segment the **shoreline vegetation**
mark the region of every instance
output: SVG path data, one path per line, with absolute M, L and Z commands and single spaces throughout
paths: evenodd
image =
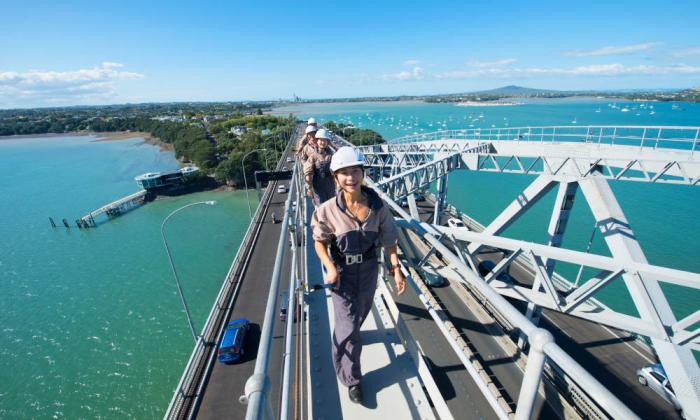
M 298 122 L 291 113 L 287 117 L 264 114 L 271 109 L 269 103 L 199 103 L 195 104 L 151 104 L 116 106 L 71 107 L 23 110 L 0 110 L 0 140 L 34 137 L 79 136 L 95 136 L 92 142 L 115 141 L 141 137 L 145 143 L 159 146 L 162 150 L 173 151 L 178 161 L 183 165 L 197 165 L 201 173 L 195 183 L 208 191 L 223 186 L 239 188 L 244 184 L 244 175 L 249 180 L 254 180 L 254 172 L 265 168 L 268 162 L 278 162 L 291 136 L 295 133 Z M 331 122 L 328 128 L 340 132 L 355 144 L 372 144 L 385 141 L 378 133 L 367 129 L 360 129 Z M 245 156 L 245 166 L 241 163 Z

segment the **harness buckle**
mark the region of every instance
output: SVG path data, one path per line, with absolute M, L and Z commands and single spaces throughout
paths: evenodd
M 358 264 L 363 262 L 363 254 L 346 254 L 345 257 L 345 261 L 346 265 Z

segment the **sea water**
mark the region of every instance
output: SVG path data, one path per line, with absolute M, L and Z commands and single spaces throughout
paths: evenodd
M 442 130 L 542 126 L 635 125 L 700 126 L 700 103 L 679 103 L 616 101 L 597 98 L 567 98 L 552 100 L 523 100 L 521 104 L 510 106 L 460 106 L 451 103 L 431 104 L 420 102 L 380 102 L 302 104 L 275 109 L 279 114 L 294 113 L 304 119 L 313 116 L 322 123 L 330 120 L 376 130 L 387 139 Z M 626 181 L 611 181 L 610 185 L 651 264 L 700 273 L 700 252 L 697 245 L 700 234 L 700 186 L 641 183 Z M 527 175 L 458 171 L 450 174 L 447 191 L 448 201 L 484 225 L 489 224 L 535 177 Z M 502 234 L 507 237 L 541 243 L 545 241 L 556 192 L 556 187 Z M 585 251 L 594 229 L 595 221 L 582 193 L 578 190 L 562 246 L 571 249 Z M 663 289 L 677 317 L 684 317 L 699 309 L 700 292 L 664 283 Z M 615 309 L 632 314 L 637 313 L 623 283 L 619 278 L 595 296 Z M 578 276 L 580 266 L 558 263 L 556 270 L 574 282 Z M 599 231 L 594 236 L 590 252 L 610 256 L 609 251 Z M 580 283 L 597 273 L 589 269 L 582 272 Z
M 165 152 L 138 139 L 95 143 L 93 136 L 70 137 L 0 139 L 0 343 L 0 418 L 161 418 L 193 347 L 193 340 L 175 286 L 160 233 L 161 222 L 172 211 L 188 203 L 216 199 L 216 206 L 193 206 L 173 216 L 164 229 L 197 329 L 201 329 L 249 222 L 244 192 L 207 192 L 157 200 L 89 230 L 77 230 L 73 221 L 90 211 L 139 189 L 133 177 L 142 173 L 178 169 L 173 152 Z M 66 218 L 73 227 L 66 229 L 59 220 Z M 59 227 L 51 228 L 48 217 L 54 217 Z

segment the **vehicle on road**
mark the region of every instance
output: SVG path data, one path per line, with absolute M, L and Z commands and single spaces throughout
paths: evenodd
M 282 170 L 287 171 L 288 169 L 288 167 L 287 166 L 283 166 L 282 169 Z
M 436 287 L 444 286 L 446 283 L 446 279 L 442 276 L 434 272 L 423 269 L 422 272 L 422 276 L 427 286 Z
M 245 337 L 250 328 L 250 322 L 246 319 L 243 318 L 230 321 L 225 329 L 218 351 L 218 360 L 222 363 L 231 363 L 240 359 L 244 354 Z
M 287 163 L 291 163 L 295 161 L 290 157 L 287 157 L 286 161 Z
M 278 186 L 277 191 L 279 193 L 286 193 L 287 191 L 287 187 L 284 185 L 282 184 Z
M 496 263 L 490 260 L 484 260 L 478 264 L 477 269 L 481 277 L 484 278 L 493 270 L 496 265 Z M 509 283 L 515 283 L 514 279 L 510 275 L 503 271 L 496 279 Z
M 288 292 L 285 292 L 281 294 L 280 301 L 280 307 L 279 318 L 281 322 L 286 322 L 287 318 L 288 298 Z
M 661 364 L 651 364 L 636 371 L 639 383 L 648 387 L 674 406 L 675 409 L 682 412 L 682 408 L 668 379 L 668 376 Z
M 448 226 L 454 228 L 463 228 L 468 229 L 462 220 L 455 218 L 449 218 L 447 222 Z
M 273 212 L 271 215 L 272 223 L 275 224 L 279 222 L 280 221 L 277 217 L 275 213 Z

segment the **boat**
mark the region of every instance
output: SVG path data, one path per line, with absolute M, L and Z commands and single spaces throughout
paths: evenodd
M 623 107 L 621 110 L 621 112 L 629 112 L 629 109 L 627 107 Z
M 594 112 L 599 113 L 601 112 L 601 108 L 599 108 Z

